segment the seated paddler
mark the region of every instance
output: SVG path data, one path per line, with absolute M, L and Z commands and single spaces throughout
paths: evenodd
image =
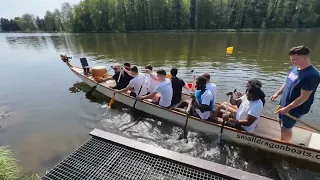
M 201 119 L 206 120 L 210 117 L 214 107 L 214 96 L 210 90 L 206 88 L 206 78 L 205 78 L 202 76 L 201 76 L 197 78 L 196 82 L 196 86 L 197 90 L 196 90 L 194 95 L 191 95 L 192 101 L 192 105 L 190 110 L 190 114 L 193 116 L 198 117 Z
M 172 85 L 171 81 L 170 80 L 166 78 L 166 71 L 162 69 L 161 69 L 157 71 L 157 80 L 158 78 L 160 82 L 153 91 L 153 92 L 147 95 L 143 96 L 137 96 L 137 99 L 143 100 L 146 99 L 152 99 L 152 102 L 162 107 L 169 108 L 171 104 L 173 94 Z
M 228 105 L 228 112 L 232 112 L 235 113 L 239 110 L 238 109 L 242 102 L 243 98 L 246 98 L 246 94 L 242 94 L 241 92 L 234 91 L 236 92 L 230 92 L 226 93 L 227 96 L 231 96 L 230 101 L 231 102 L 224 102 L 219 106 L 216 109 L 215 113 L 215 117 L 220 116 L 222 116 L 218 114 L 222 114 Z M 252 85 L 258 86 L 258 87 L 262 88 L 262 83 L 258 80 L 256 79 L 252 79 L 248 81 L 246 85 L 246 92 L 248 91 L 248 87 Z M 265 102 L 264 97 L 264 93 L 260 99 L 264 104 Z
M 121 89 L 119 90 L 115 90 L 116 93 L 126 93 L 130 95 L 131 96 L 135 97 L 138 95 L 145 95 L 147 94 L 147 90 L 145 84 L 144 86 L 145 80 L 145 75 L 143 74 L 139 74 L 138 69 L 136 66 L 132 66 L 130 70 L 131 76 L 132 74 L 133 79 L 130 80 L 129 83 L 126 88 Z
M 265 95 L 261 88 L 258 86 L 252 84 L 248 86 L 246 94 L 243 96 L 242 101 L 237 112 L 235 113 L 225 113 L 222 115 L 222 119 L 218 117 L 218 120 L 221 124 L 223 121 L 227 121 L 227 125 L 243 130 L 249 133 L 253 133 L 254 132 L 262 114 L 264 105 L 264 99 Z M 263 97 L 263 100 L 260 99 Z

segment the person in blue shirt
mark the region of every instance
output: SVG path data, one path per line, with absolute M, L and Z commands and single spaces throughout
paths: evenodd
M 292 129 L 295 125 L 296 121 L 286 116 L 287 112 L 297 118 L 301 118 L 304 114 L 308 113 L 314 100 L 314 95 L 320 82 L 320 78 L 319 71 L 311 64 L 309 56 L 310 52 L 311 52 L 309 48 L 305 46 L 298 46 L 290 49 L 288 54 L 292 63 L 294 66 L 288 74 L 286 81 L 278 91 L 273 95 L 269 98 L 273 101 L 280 95 L 282 94 L 280 102 L 281 108 L 275 112 L 279 113 L 279 117 L 281 126 L 281 140 L 283 141 L 290 142 L 292 138 Z
M 203 120 L 208 120 L 208 119 L 211 115 L 212 112 L 214 108 L 214 96 L 210 90 L 208 89 L 206 89 L 206 84 L 207 82 L 205 78 L 201 76 L 197 78 L 196 85 L 197 89 L 194 95 L 191 95 L 192 100 L 193 104 L 191 107 L 190 114 L 193 116 L 201 118 Z

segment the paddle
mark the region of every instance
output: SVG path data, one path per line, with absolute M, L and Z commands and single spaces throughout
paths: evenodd
M 222 135 L 224 128 L 225 124 L 225 120 L 223 120 L 222 125 L 220 132 L 219 136 L 218 134 L 219 139 L 218 141 L 220 144 L 222 139 Z M 229 99 L 230 100 L 226 102 L 228 102 L 226 108 L 224 115 L 226 115 L 228 110 L 229 104 L 232 97 L 231 95 L 228 95 Z M 236 92 L 236 89 L 233 91 Z
M 184 126 L 184 133 L 183 138 L 185 138 L 186 140 L 187 135 L 186 130 L 188 122 L 190 115 L 190 110 L 193 103 L 192 100 L 190 104 L 189 102 L 187 109 L 186 110 L 186 116 L 187 116 L 185 125 Z M 194 69 L 190 71 L 193 73 L 193 77 L 194 75 Z M 190 88 L 190 85 L 188 84 L 187 84 L 190 90 L 191 87 L 192 89 L 192 85 Z M 179 139 L 181 139 L 180 137 Z
M 296 121 L 301 123 L 302 124 L 303 124 L 312 129 L 318 131 L 316 132 L 320 132 L 320 129 L 315 127 L 311 125 L 307 122 L 303 120 L 297 118 L 293 116 L 288 113 L 284 115 L 286 115 L 286 116 Z M 277 105 L 279 106 L 275 109 L 274 114 L 277 114 L 279 109 L 282 107 L 279 105 Z
M 141 84 L 138 94 L 136 94 L 136 97 L 139 96 L 143 86 L 145 82 L 146 77 L 145 76 L 142 84 Z M 135 101 L 133 105 L 132 110 L 135 110 L 135 107 L 138 99 L 136 98 L 135 97 Z
M 183 138 L 186 139 L 187 137 L 187 131 L 186 130 L 188 122 L 190 115 L 190 110 L 193 103 L 193 101 L 191 101 L 188 105 L 187 109 L 186 110 L 186 117 L 187 115 L 186 122 L 184 128 L 184 133 Z
M 115 96 L 116 92 L 114 92 L 113 96 L 110 101 L 109 104 L 109 106 L 112 106 L 113 105 L 115 100 Z M 122 75 L 123 71 L 122 70 L 119 74 L 117 81 L 116 85 L 117 84 L 118 84 Z
M 90 89 L 86 94 L 86 96 L 89 96 L 90 95 L 96 90 L 97 86 L 98 85 L 103 82 L 103 81 L 98 83 Z M 106 72 L 108 72 L 113 68 L 111 65 L 111 68 Z

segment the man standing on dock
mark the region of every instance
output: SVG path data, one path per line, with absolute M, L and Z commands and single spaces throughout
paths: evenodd
M 314 95 L 319 84 L 320 78 L 319 71 L 311 64 L 309 56 L 310 52 L 311 52 L 309 48 L 304 46 L 298 46 L 290 49 L 288 54 L 292 63 L 294 66 L 290 71 L 287 77 L 286 82 L 274 95 L 269 98 L 274 101 L 278 96 L 282 94 L 280 102 L 281 108 L 275 113 L 279 113 L 279 117 L 281 125 L 281 140 L 283 141 L 290 142 L 292 138 L 292 129 L 295 125 L 296 121 L 285 115 L 288 113 L 297 118 L 301 118 L 305 114 L 309 112 L 310 108 L 313 103 L 314 99 Z

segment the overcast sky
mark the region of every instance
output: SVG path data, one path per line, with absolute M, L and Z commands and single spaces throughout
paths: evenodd
M 19 16 L 21 16 L 26 13 L 34 14 L 36 16 L 37 14 L 40 18 L 44 16 L 46 11 L 48 10 L 53 11 L 57 7 L 60 11 L 61 9 L 61 4 L 64 2 L 69 2 L 71 5 L 76 4 L 81 1 L 79 0 L 1 0 L 0 11 L 0 17 L 9 18 L 13 18 Z

